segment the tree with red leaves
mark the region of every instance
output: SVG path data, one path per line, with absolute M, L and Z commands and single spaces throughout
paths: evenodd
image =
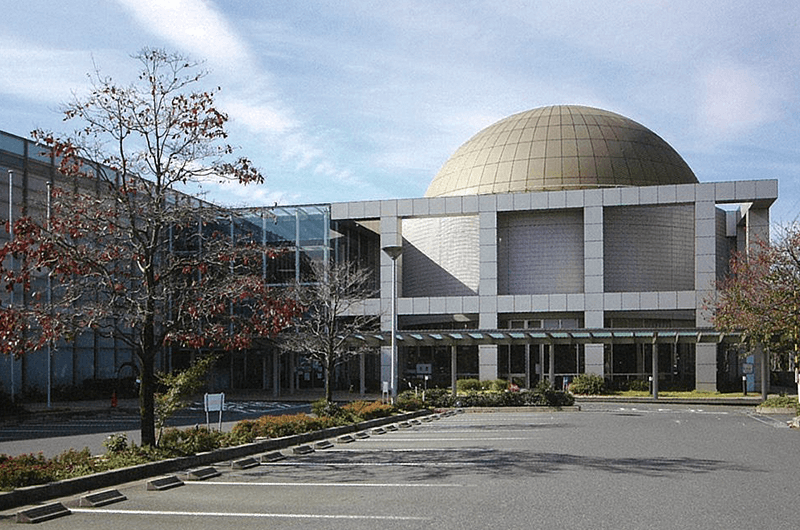
M 141 444 L 155 446 L 154 405 L 156 358 L 168 345 L 205 351 L 247 349 L 258 339 L 274 336 L 288 325 L 299 311 L 295 300 L 269 289 L 261 274 L 263 260 L 272 257 L 234 214 L 174 191 L 177 184 L 200 184 L 208 179 L 231 180 L 244 184 L 261 183 L 264 178 L 245 157 L 229 161 L 234 149 L 225 143 L 227 116 L 214 106 L 215 92 L 192 90 L 204 75 L 197 64 L 180 55 L 146 48 L 133 57 L 141 64 L 137 81 L 124 87 L 96 73 L 88 97 L 75 99 L 65 108 L 65 120 L 80 120 L 81 126 L 72 137 L 62 138 L 44 131 L 33 132 L 42 147 L 52 153 L 59 165 L 42 219 L 24 215 L 13 222 L 14 238 L 0 249 L 0 277 L 7 288 L 23 290 L 27 303 L 0 309 L 0 348 L 4 354 L 20 356 L 61 340 L 71 340 L 87 329 L 126 342 L 135 355 L 140 371 Z
M 800 303 L 800 225 L 783 228 L 773 243 L 758 241 L 748 253 L 735 253 L 730 262 L 730 273 L 719 285 L 714 308 L 713 321 L 716 328 L 722 331 L 742 333 L 743 341 L 753 346 L 759 344 L 770 352 L 774 361 L 786 368 L 793 367 L 800 394 Z

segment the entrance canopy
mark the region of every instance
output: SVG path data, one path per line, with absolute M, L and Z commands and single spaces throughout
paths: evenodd
M 434 346 L 539 344 L 634 344 L 725 343 L 738 343 L 741 337 L 741 333 L 723 333 L 707 328 L 647 329 L 561 329 L 555 330 L 533 329 L 479 330 L 449 330 L 396 332 L 397 346 Z M 376 347 L 391 345 L 391 333 L 386 333 L 352 335 L 349 341 L 355 345 L 362 345 Z

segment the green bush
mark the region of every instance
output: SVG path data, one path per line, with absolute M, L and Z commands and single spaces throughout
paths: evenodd
M 426 404 L 422 400 L 421 396 L 413 391 L 405 391 L 398 394 L 395 400 L 395 406 L 398 410 L 407 411 L 415 411 L 424 408 Z M 430 394 L 434 389 L 426 391 L 426 400 Z
M 800 404 L 796 396 L 775 396 L 769 398 L 761 404 L 762 407 L 773 408 L 792 408 L 800 415 Z
M 488 391 L 501 392 L 508 389 L 508 381 L 503 379 L 487 380 L 482 381 L 474 378 L 456 380 L 456 386 L 458 393 L 473 391 Z
M 337 426 L 343 424 L 334 418 L 325 416 L 317 418 L 302 413 L 294 415 L 264 416 L 255 420 L 241 420 L 231 429 L 234 436 L 245 436 L 254 438 L 259 437 L 276 438 L 309 432 Z
M 112 453 L 116 454 L 121 453 L 129 449 L 129 443 L 126 434 L 122 433 L 110 434 L 103 443 L 103 445 L 106 449 L 108 453 Z
M 454 406 L 454 400 L 451 390 L 442 388 L 428 389 L 425 394 L 425 400 L 424 405 L 428 407 L 439 408 L 446 408 Z
M 502 392 L 508 390 L 509 384 L 507 380 L 501 379 L 482 381 L 482 389 L 485 390 L 497 392 Z
M 327 417 L 334 418 L 342 416 L 344 414 L 340 406 L 336 403 L 332 401 L 328 401 L 324 397 L 311 403 L 311 413 L 318 417 Z
M 649 381 L 643 380 L 632 380 L 627 383 L 627 390 L 633 391 L 648 392 L 650 389 L 650 385 Z
M 467 379 L 460 379 L 456 381 L 456 387 L 458 392 L 477 391 L 482 389 L 482 384 L 480 380 L 473 378 Z
M 596 374 L 580 374 L 573 379 L 569 386 L 569 390 L 574 394 L 591 395 L 600 395 L 606 393 L 605 379 L 601 376 Z
M 454 398 L 448 389 L 432 389 L 427 392 L 425 405 L 432 408 L 471 407 L 539 406 L 548 406 L 555 407 L 570 406 L 574 404 L 574 399 L 571 394 L 554 390 L 546 382 L 538 385 L 535 389 L 518 392 L 467 391 L 459 394 Z M 409 399 L 403 395 L 398 398 Z
M 227 438 L 226 434 L 215 430 L 210 430 L 205 427 L 196 427 L 183 430 L 171 428 L 164 430 L 159 441 L 159 449 L 171 455 L 178 456 L 185 456 L 214 450 L 224 446 Z
M 342 412 L 353 418 L 356 422 L 369 420 L 389 416 L 394 412 L 394 408 L 389 404 L 385 404 L 378 401 L 370 402 L 360 400 L 346 404 L 340 408 Z

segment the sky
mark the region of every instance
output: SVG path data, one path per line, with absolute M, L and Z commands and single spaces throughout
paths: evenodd
M 255 206 L 419 197 L 451 154 L 478 131 L 509 115 L 545 105 L 578 104 L 602 108 L 627 116 L 656 132 L 681 154 L 701 182 L 770 178 L 779 179 L 779 198 L 772 210 L 772 222 L 785 225 L 799 219 L 800 194 L 800 3 L 793 0 L 652 0 L 648 1 L 524 0 L 149 0 L 29 0 L 6 3 L 0 23 L 0 130 L 26 137 L 36 128 L 68 133 L 76 126 L 62 121 L 63 104 L 89 91 L 88 75 L 97 69 L 125 85 L 133 79 L 138 64 L 130 56 L 145 47 L 165 48 L 205 62 L 205 88 L 220 87 L 218 106 L 229 115 L 229 140 L 267 176 L 263 186 L 206 186 L 207 199 L 228 206 Z

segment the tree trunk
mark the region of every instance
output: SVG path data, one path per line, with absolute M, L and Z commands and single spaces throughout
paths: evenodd
M 325 398 L 327 402 L 332 402 L 332 384 L 333 370 L 330 362 L 326 362 L 324 368 L 325 390 Z
M 762 401 L 766 401 L 768 397 L 770 372 L 769 367 L 769 351 L 766 347 L 762 347 L 761 380 L 762 378 L 761 393 L 761 397 Z
M 156 446 L 155 425 L 155 411 L 154 396 L 155 388 L 154 357 L 151 355 L 143 355 L 140 359 L 141 364 L 140 383 L 139 393 L 141 445 L 154 447 Z

